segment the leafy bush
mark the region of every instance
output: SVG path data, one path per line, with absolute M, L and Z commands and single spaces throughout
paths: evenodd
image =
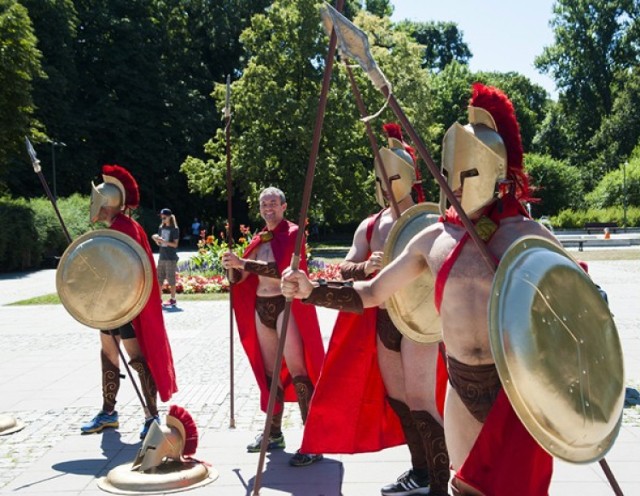
M 557 160 L 545 155 L 527 154 L 525 158 L 525 169 L 531 177 L 531 183 L 536 189 L 533 195 L 541 201 L 531 204 L 533 217 L 554 215 L 564 209 L 580 207 L 583 197 L 583 188 L 581 176 L 579 169 L 569 165 L 563 161 Z
M 614 206 L 622 206 L 624 201 L 626 186 L 626 205 L 640 206 L 640 159 L 635 159 L 626 166 L 622 165 L 616 170 L 611 171 L 604 176 L 593 191 L 586 195 L 586 200 L 589 205 L 596 208 L 602 208 Z
M 603 209 L 598 209 L 592 208 L 585 210 L 578 210 L 576 211 L 568 209 L 562 211 L 557 215 L 551 218 L 552 225 L 556 228 L 583 228 L 586 223 L 591 222 L 616 222 L 621 228 L 624 224 L 625 215 L 623 207 L 611 207 Z M 628 207 L 626 213 L 626 223 L 627 227 L 635 227 L 640 226 L 640 207 Z
M 0 215 L 3 220 L 3 227 L 0 231 L 0 266 L 3 271 L 18 271 L 25 270 L 35 267 L 40 263 L 42 255 L 42 246 L 39 242 L 38 234 L 35 228 L 34 213 L 25 199 L 0 198 Z

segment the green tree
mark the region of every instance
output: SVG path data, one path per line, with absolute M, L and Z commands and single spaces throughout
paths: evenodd
M 248 63 L 241 77 L 233 83 L 233 172 L 236 194 L 246 198 L 255 213 L 256 192 L 270 184 L 281 187 L 288 194 L 289 214 L 294 220 L 300 204 L 309 155 L 328 41 L 321 29 L 317 3 L 313 0 L 301 0 L 297 2 L 275 1 L 267 13 L 254 16 L 250 28 L 243 33 L 241 39 L 246 48 Z M 373 209 L 372 156 L 344 70 L 335 64 L 321 144 L 321 152 L 317 162 L 310 216 L 317 220 L 331 224 L 342 224 L 362 218 Z M 405 110 L 420 130 L 428 130 L 427 112 L 420 111 L 427 108 L 428 74 L 419 67 L 419 46 L 404 34 L 392 32 L 390 21 L 361 11 L 355 19 L 370 36 L 374 56 L 393 84 L 396 95 L 404 102 L 412 102 Z M 219 130 L 205 148 L 211 159 L 204 161 L 191 157 L 182 166 L 193 191 L 222 194 L 225 190 L 225 155 L 223 130 Z M 359 71 L 354 70 L 368 109 L 373 113 L 384 104 L 384 98 Z M 215 92 L 219 109 L 224 105 L 224 88 L 220 84 Z M 373 128 L 381 128 L 382 118 L 373 122 Z M 390 110 L 382 114 L 386 120 L 390 119 Z
M 554 6 L 554 16 L 551 23 L 555 34 L 555 42 L 546 48 L 534 63 L 540 70 L 551 75 L 560 91 L 561 109 L 566 112 L 562 117 L 566 124 L 562 129 L 570 146 L 566 152 L 573 164 L 585 165 L 596 153 L 590 140 L 597 132 L 603 119 L 611 113 L 614 101 L 614 88 L 618 75 L 637 64 L 639 46 L 637 39 L 640 8 L 638 0 L 622 0 L 614 2 L 607 0 L 558 0 Z
M 365 10 L 379 17 L 389 17 L 393 14 L 394 8 L 391 4 L 389 0 L 365 0 Z
M 36 45 L 37 43 L 26 8 L 14 0 L 0 0 L 0 192 L 7 192 L 7 179 L 18 166 L 14 161 L 18 150 L 24 150 L 24 135 L 31 134 L 31 130 L 37 127 L 37 123 L 31 121 L 34 112 L 33 95 L 33 79 L 41 74 L 41 54 Z
M 534 189 L 534 196 L 540 201 L 531 203 L 532 215 L 535 217 L 556 215 L 562 209 L 581 208 L 584 193 L 580 171 L 578 168 L 569 165 L 565 162 L 547 156 L 528 153 L 525 157 L 525 168 L 531 179 L 531 184 Z
M 422 67 L 430 70 L 441 71 L 454 60 L 466 65 L 472 56 L 472 52 L 464 41 L 462 33 L 455 23 L 437 21 L 419 22 L 404 20 L 396 24 L 397 28 L 408 33 L 419 43 L 423 46 Z

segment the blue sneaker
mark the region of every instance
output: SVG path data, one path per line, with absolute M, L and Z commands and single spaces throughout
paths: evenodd
M 160 424 L 160 419 L 158 415 L 156 415 L 147 419 L 146 419 L 142 429 L 140 433 L 140 440 L 144 440 L 151 426 L 152 422 L 156 421 L 156 423 Z
M 119 428 L 118 414 L 116 410 L 110 414 L 103 411 L 100 411 L 91 421 L 85 424 L 81 428 L 82 433 L 97 433 L 101 432 L 104 428 Z

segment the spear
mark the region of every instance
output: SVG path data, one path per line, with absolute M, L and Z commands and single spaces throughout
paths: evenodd
M 388 196 L 395 219 L 399 218 L 401 214 L 386 171 L 380 153 L 377 141 L 371 127 L 369 120 L 364 120 L 365 129 L 375 158 L 380 167 L 382 178 L 385 188 L 388 193 Z M 346 62 L 345 65 L 355 100 L 362 118 L 367 117 L 368 113 L 352 70 Z
M 322 129 L 336 48 L 337 41 L 335 33 L 329 32 L 330 39 L 329 46 L 325 62 L 323 78 L 309 160 L 306 175 L 300 212 L 298 224 L 299 227 L 291 263 L 291 267 L 295 270 L 299 269 L 300 258 L 304 234 L 304 230 L 312 188 L 316 162 L 319 150 Z M 259 496 L 262 475 L 269 436 L 269 431 L 274 409 L 281 367 L 288 325 L 291 312 L 292 299 L 287 298 L 285 304 L 278 347 L 274 367 L 274 379 L 271 384 L 264 428 L 262 438 L 259 461 L 253 491 L 253 496 Z M 336 0 L 336 7 L 339 12 L 343 8 L 344 0 Z
M 340 50 L 344 55 L 357 61 L 376 87 L 380 90 L 387 99 L 391 108 L 409 134 L 421 157 L 425 162 L 430 172 L 435 179 L 458 214 L 465 228 L 476 245 L 490 268 L 495 271 L 496 263 L 485 244 L 478 235 L 472 223 L 462 208 L 443 175 L 442 175 L 429 154 L 426 147 L 405 114 L 392 92 L 391 85 L 382 72 L 371 54 L 366 34 L 328 4 L 325 3 L 321 8 L 321 13 L 325 30 L 330 30 L 336 33 Z M 622 492 L 604 457 L 599 462 L 616 496 L 622 496 Z
M 483 258 L 491 269 L 495 270 L 496 264 L 489 250 L 476 231 L 473 224 L 462 208 L 460 203 L 449 186 L 446 179 L 441 173 L 431 157 L 423 141 L 410 122 L 392 92 L 392 87 L 372 56 L 366 34 L 331 6 L 325 3 L 321 8 L 321 13 L 325 30 L 333 29 L 337 35 L 339 48 L 342 54 L 357 61 L 370 78 L 373 83 L 386 97 L 391 108 L 412 140 L 430 172 L 458 214 L 465 228 L 473 241 L 477 246 Z
M 52 194 L 42 172 L 40 161 L 37 157 L 36 152 L 28 137 L 25 136 L 25 140 L 28 154 L 29 154 L 34 171 L 38 176 L 47 196 L 51 203 L 57 216 L 68 243 L 71 244 L 72 240 L 58 208 L 56 200 Z
M 34 171 L 38 176 L 47 196 L 51 203 L 58 218 L 68 244 L 72 243 L 71 237 L 68 231 L 58 208 L 56 200 L 52 194 L 42 172 L 41 166 L 35 150 L 29 139 L 25 135 L 26 148 L 31 160 Z M 115 336 L 113 328 L 109 332 L 124 364 L 125 368 L 143 408 L 145 414 L 145 418 L 149 418 L 150 414 L 149 410 L 129 367 L 127 360 Z
M 233 250 L 232 205 L 231 159 L 231 145 L 230 126 L 231 122 L 230 101 L 230 75 L 227 75 L 226 84 L 226 90 L 225 109 L 224 114 L 226 122 L 225 129 L 226 151 L 226 174 L 227 196 L 227 240 L 229 252 Z M 234 330 L 233 307 L 233 291 L 229 291 L 229 325 L 230 333 L 229 337 L 230 369 L 230 428 L 235 428 L 234 399 Z M 233 278 L 229 278 L 231 286 L 233 284 Z

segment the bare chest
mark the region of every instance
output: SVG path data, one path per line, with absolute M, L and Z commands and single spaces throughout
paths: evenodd
M 254 252 L 254 259 L 260 261 L 270 262 L 274 262 L 275 258 L 273 252 L 270 242 L 266 242 L 259 245 Z

